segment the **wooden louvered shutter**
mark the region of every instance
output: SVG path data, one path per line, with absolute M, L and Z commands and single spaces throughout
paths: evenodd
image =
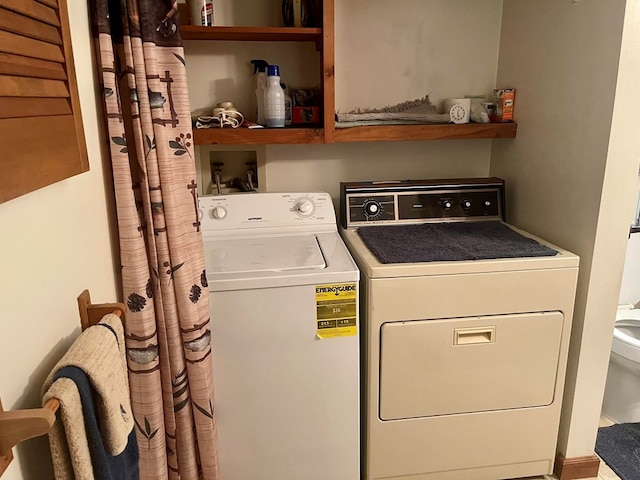
M 66 0 L 0 0 L 0 203 L 61 180 L 89 170 L 72 53 Z

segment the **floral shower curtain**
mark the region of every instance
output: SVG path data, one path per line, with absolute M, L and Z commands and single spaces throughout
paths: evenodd
M 179 31 L 176 0 L 91 0 L 94 34 L 103 90 L 105 115 L 112 163 L 118 220 L 123 290 L 127 310 L 125 323 L 131 394 L 140 454 L 141 479 L 218 480 L 217 444 L 214 408 L 208 294 L 197 202 L 197 190 L 185 62 Z

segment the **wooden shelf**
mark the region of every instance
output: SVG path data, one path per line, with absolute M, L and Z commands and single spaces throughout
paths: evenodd
M 322 0 L 322 28 L 219 26 L 206 27 L 187 25 L 180 26 L 183 40 L 214 41 L 254 41 L 314 42 L 321 55 L 321 70 L 322 114 L 321 125 L 315 125 L 310 128 L 289 127 L 280 129 L 234 129 L 228 128 L 194 129 L 194 145 L 258 145 L 281 144 L 313 144 L 353 142 L 409 141 L 459 139 L 507 139 L 516 137 L 517 123 L 497 124 L 462 124 L 365 126 L 335 129 L 334 124 L 335 100 L 335 66 L 334 21 L 335 13 L 333 0 Z M 189 12 L 182 3 L 181 17 L 187 21 Z
M 235 129 L 227 128 L 194 129 L 194 145 L 234 144 L 312 144 L 358 142 L 403 141 L 462 139 L 499 139 L 516 138 L 517 123 L 471 124 L 413 125 L 367 126 L 337 129 L 331 134 L 331 138 L 325 138 L 325 131 L 321 128 L 248 129 L 244 128 Z
M 254 129 L 240 128 L 236 129 L 230 128 L 222 128 L 194 129 L 194 145 L 200 145 L 227 144 L 298 144 L 317 144 L 324 143 L 324 130 L 321 128 L 290 128 L 272 128 Z
M 344 142 L 398 141 L 425 140 L 466 139 L 485 139 L 516 138 L 517 123 L 471 124 L 414 125 L 367 126 L 336 129 L 332 136 L 332 141 L 337 143 Z
M 246 27 L 224 26 L 214 26 L 210 27 L 204 26 L 181 25 L 181 34 L 183 40 L 211 40 L 234 41 L 286 41 L 299 42 L 303 41 L 316 42 L 320 42 L 322 38 L 322 28 L 316 28 L 272 27 Z

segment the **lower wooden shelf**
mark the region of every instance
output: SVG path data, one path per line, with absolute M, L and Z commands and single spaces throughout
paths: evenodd
M 321 128 L 270 128 L 255 129 L 239 128 L 235 129 L 231 128 L 210 128 L 206 129 L 194 129 L 194 145 L 236 144 L 317 144 L 324 143 L 324 130 Z
M 517 129 L 517 123 L 500 123 L 478 124 L 471 123 L 465 124 L 411 125 L 367 126 L 336 129 L 333 138 L 333 142 L 356 142 L 389 141 L 432 140 L 445 139 L 486 139 L 515 138 Z
M 252 144 L 256 145 L 279 144 L 311 144 L 357 142 L 406 141 L 461 139 L 497 139 L 516 138 L 517 123 L 491 124 L 454 124 L 420 125 L 365 126 L 337 129 L 333 132 L 327 132 L 321 128 L 276 128 L 252 129 L 240 128 L 236 129 L 226 128 L 194 129 L 194 144 L 199 145 L 213 145 L 217 144 L 232 145 Z

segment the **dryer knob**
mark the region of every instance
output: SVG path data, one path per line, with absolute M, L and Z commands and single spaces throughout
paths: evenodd
M 452 205 L 451 201 L 447 200 L 443 200 L 440 205 L 443 210 L 449 210 L 452 206 Z
M 465 199 L 461 201 L 461 205 L 463 209 L 467 210 L 471 208 L 472 203 L 470 200 L 466 199 Z
M 227 215 L 227 213 L 226 209 L 222 206 L 215 206 L 211 211 L 211 216 L 215 219 L 220 220 L 224 219 Z
M 368 217 L 374 217 L 380 214 L 381 206 L 379 202 L 375 200 L 369 200 L 364 204 L 364 208 L 365 214 Z

